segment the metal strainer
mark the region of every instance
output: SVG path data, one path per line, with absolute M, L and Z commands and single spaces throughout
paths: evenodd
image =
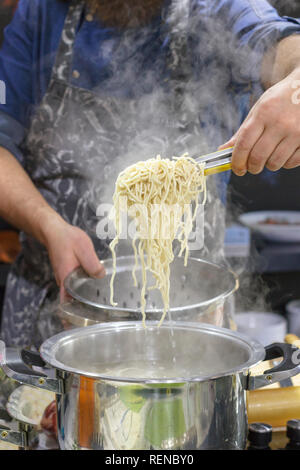
M 230 298 L 238 287 L 238 278 L 232 271 L 212 263 L 199 259 L 189 258 L 187 267 L 184 267 L 183 258 L 176 258 L 171 265 L 170 292 L 170 312 L 172 320 L 198 321 L 211 323 L 225 326 L 223 320 L 226 300 Z M 117 257 L 117 272 L 114 285 L 114 300 L 119 304 L 115 307 L 110 305 L 110 283 L 112 271 L 112 259 L 103 261 L 107 275 L 104 279 L 98 279 L 90 278 L 81 268 L 77 269 L 66 278 L 65 285 L 66 290 L 76 302 L 71 310 L 74 317 L 74 308 L 78 316 L 92 317 L 90 323 L 101 322 L 109 321 L 128 320 L 136 321 L 141 319 L 140 304 L 140 299 L 142 283 L 141 268 L 137 268 L 136 275 L 138 286 L 134 287 L 132 275 L 135 260 L 133 256 Z M 156 289 L 148 291 L 147 295 L 146 314 L 148 320 L 159 320 L 163 311 L 163 305 L 160 292 Z M 149 285 L 155 284 L 154 278 L 148 273 Z

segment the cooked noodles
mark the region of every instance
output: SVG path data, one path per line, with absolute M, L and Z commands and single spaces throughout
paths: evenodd
M 140 262 L 142 274 L 141 307 L 144 325 L 145 321 L 146 298 L 147 290 L 156 289 L 160 290 L 163 302 L 163 314 L 159 324 L 161 325 L 169 308 L 170 276 L 170 265 L 174 258 L 173 247 L 173 241 L 177 237 L 181 246 L 179 256 L 184 255 L 184 265 L 187 265 L 189 251 L 188 240 L 197 212 L 199 204 L 199 194 L 203 191 L 203 199 L 201 203 L 204 204 L 206 199 L 206 185 L 204 171 L 204 164 L 198 165 L 193 159 L 186 156 L 171 159 L 163 159 L 159 156 L 155 159 L 139 162 L 129 167 L 119 175 L 116 184 L 114 199 L 116 236 L 110 245 L 113 259 L 113 272 L 111 280 L 111 305 L 117 305 L 114 301 L 114 281 L 116 273 L 116 257 L 115 248 L 118 243 L 122 232 L 121 213 L 125 211 L 135 221 L 136 233 L 132 243 L 135 259 L 135 267 L 132 274 L 135 287 L 137 285 L 136 270 Z M 155 280 L 155 285 L 148 286 L 147 272 L 152 273 Z

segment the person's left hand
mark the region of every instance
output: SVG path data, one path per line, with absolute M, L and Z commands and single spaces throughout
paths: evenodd
M 259 174 L 266 167 L 273 172 L 283 168 L 290 169 L 300 166 L 300 67 L 283 80 L 270 88 L 265 92 L 251 110 L 246 119 L 237 132 L 230 140 L 219 148 L 222 149 L 233 146 L 232 169 L 236 175 L 242 176 L 248 171 L 253 174 Z

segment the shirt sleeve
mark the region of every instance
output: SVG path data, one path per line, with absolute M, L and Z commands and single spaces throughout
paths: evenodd
M 231 33 L 238 44 L 237 56 L 240 58 L 242 72 L 257 82 L 260 78 L 260 65 L 264 55 L 268 49 L 284 38 L 294 34 L 300 34 L 300 21 L 295 18 L 285 17 L 281 17 L 275 8 L 271 6 L 267 0 L 210 0 L 210 15 L 216 19 L 216 23 L 225 25 L 225 29 Z
M 0 145 L 6 148 L 20 160 L 23 160 L 19 147 L 24 137 L 26 128 L 28 127 L 33 105 L 33 98 L 32 87 L 33 79 L 32 75 L 34 70 L 33 63 L 34 34 L 32 25 L 37 24 L 36 18 L 37 12 L 37 2 L 29 0 L 20 0 L 18 8 L 10 25 L 5 29 L 4 40 L 0 53 L 0 77 L 2 88 L 6 91 L 1 95 L 0 106 Z

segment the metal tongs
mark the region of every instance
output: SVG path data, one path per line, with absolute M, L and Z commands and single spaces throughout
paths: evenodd
M 206 163 L 204 172 L 206 176 L 223 172 L 227 171 L 231 169 L 231 159 L 233 150 L 233 146 L 229 148 L 212 153 L 199 157 L 195 158 L 196 163 L 200 164 L 201 163 Z

